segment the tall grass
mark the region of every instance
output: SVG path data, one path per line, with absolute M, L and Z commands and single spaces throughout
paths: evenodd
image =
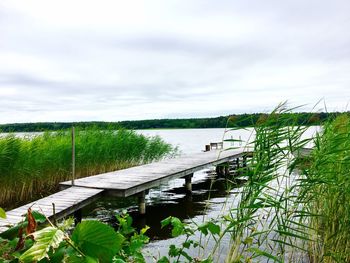
M 241 193 L 237 207 L 232 209 L 229 214 L 224 216 L 225 226 L 221 237 L 229 233 L 231 237 L 230 248 L 226 258 L 226 262 L 350 262 L 350 119 L 348 115 L 342 115 L 333 121 L 329 121 L 323 125 L 323 130 L 313 138 L 303 140 L 303 135 L 307 128 L 297 125 L 292 115 L 288 114 L 280 115 L 291 111 L 281 105 L 271 114 L 259 122 L 255 128 L 256 136 L 253 143 L 254 155 L 250 163 L 250 169 L 241 171 L 242 176 L 248 180 Z M 311 141 L 315 144 L 314 149 L 309 157 L 301 156 L 302 148 Z
M 70 179 L 71 177 L 71 154 L 72 150 L 71 141 L 71 136 L 69 131 L 60 131 L 58 132 L 47 132 L 43 134 L 21 138 L 11 134 L 0 138 L 0 207 L 10 208 L 34 198 L 46 195 L 56 190 L 59 182 Z M 82 177 L 125 168 L 159 159 L 170 153 L 174 150 L 171 146 L 163 141 L 158 137 L 146 137 L 129 130 L 109 130 L 88 129 L 76 131 L 76 177 Z
M 303 171 L 304 176 L 300 183 L 301 190 L 298 201 L 304 204 L 303 209 L 304 213 L 310 215 L 308 219 L 308 227 L 313 230 L 310 233 L 314 242 L 308 242 L 310 262 L 350 262 L 350 120 L 349 115 L 345 114 L 337 117 L 333 122 L 326 123 L 323 128 L 324 132 L 316 137 L 315 142 L 315 148 L 310 158 L 310 166 Z

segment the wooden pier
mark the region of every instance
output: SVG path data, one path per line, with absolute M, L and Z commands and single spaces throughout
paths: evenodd
M 93 202 L 103 195 L 110 195 L 119 197 L 138 196 L 140 215 L 146 212 L 145 196 L 147 191 L 152 188 L 177 178 L 185 178 L 185 186 L 189 193 L 192 189 L 191 180 L 194 172 L 198 171 L 211 166 L 215 166 L 239 160 L 241 156 L 243 161 L 250 152 L 246 151 L 242 149 L 222 151 L 217 150 L 188 155 L 184 155 L 177 158 L 163 160 L 161 161 L 117 171 L 87 177 L 75 180 L 73 186 L 71 181 L 62 182 L 60 186 L 63 190 L 54 194 L 31 203 L 7 212 L 7 219 L 0 219 L 0 233 L 4 232 L 10 227 L 23 221 L 29 207 L 40 212 L 45 214 L 50 219 L 54 218 L 57 219 L 68 216 L 73 213 L 78 220 L 81 218 L 81 208 Z

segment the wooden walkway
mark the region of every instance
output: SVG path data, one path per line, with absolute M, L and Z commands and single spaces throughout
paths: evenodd
M 111 195 L 121 197 L 126 197 L 138 194 L 140 202 L 140 212 L 144 211 L 141 205 L 145 206 L 144 200 L 145 192 L 151 188 L 158 186 L 173 179 L 185 177 L 187 186 L 190 190 L 190 181 L 193 174 L 195 172 L 211 166 L 229 162 L 246 154 L 242 149 L 237 150 L 219 151 L 212 151 L 189 155 L 184 155 L 178 158 L 170 159 L 130 168 L 83 178 L 74 180 L 76 181 L 73 187 L 70 180 L 59 184 L 63 190 L 57 193 L 23 206 L 7 212 L 7 220 L 0 219 L 0 233 L 6 231 L 9 227 L 21 222 L 29 207 L 43 213 L 49 218 L 55 217 L 56 219 L 64 217 L 77 211 L 88 204 L 94 201 L 102 195 Z M 55 215 L 53 209 L 53 203 L 55 206 Z
M 24 221 L 28 208 L 30 208 L 43 214 L 50 219 L 54 217 L 61 218 L 69 215 L 82 208 L 88 204 L 94 201 L 101 196 L 103 190 L 101 189 L 84 188 L 76 187 L 72 187 L 49 196 L 33 202 L 12 210 L 6 212 L 7 218 L 5 219 L 0 219 L 0 233 L 5 232 L 8 228 L 13 226 L 23 221 Z M 55 216 L 54 214 L 53 203 L 55 207 Z

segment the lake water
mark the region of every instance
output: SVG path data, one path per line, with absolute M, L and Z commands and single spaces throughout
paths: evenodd
M 151 189 L 146 197 L 147 205 L 147 211 L 145 216 L 138 216 L 137 207 L 137 200 L 134 198 L 103 198 L 85 208 L 83 212 L 86 218 L 97 218 L 112 225 L 117 224 L 114 215 L 126 209 L 133 218 L 135 227 L 139 229 L 146 225 L 150 227 L 147 233 L 150 237 L 151 241 L 146 247 L 145 251 L 149 251 L 149 254 L 158 256 L 167 255 L 169 244 L 179 244 L 184 241 L 182 237 L 176 238 L 171 238 L 168 230 L 161 229 L 160 221 L 169 216 L 175 216 L 187 222 L 195 222 L 199 223 L 211 218 L 217 218 L 232 207 L 236 207 L 243 182 L 239 181 L 234 184 L 222 179 L 218 180 L 213 169 L 206 169 L 195 173 L 193 179 L 193 191 L 192 195 L 186 195 L 183 179 L 176 179 L 155 189 Z M 136 132 L 150 136 L 158 135 L 172 145 L 177 146 L 180 152 L 188 154 L 203 151 L 205 145 L 211 142 L 219 142 L 225 139 L 239 139 L 246 141 L 254 139 L 252 128 L 232 131 L 225 131 L 225 129 L 185 129 L 163 130 L 140 130 Z M 220 249 L 218 254 L 221 262 L 229 248 L 229 236 L 221 242 Z M 310 137 L 320 128 L 311 126 L 304 137 Z M 230 142 L 224 142 L 224 148 L 233 147 L 242 145 L 242 143 L 236 142 L 234 144 Z M 209 239 L 205 245 L 208 251 L 212 248 L 213 242 Z M 194 256 L 204 256 L 195 251 L 189 252 Z M 153 262 L 151 255 L 148 262 Z
M 217 178 L 213 168 L 195 172 L 193 179 L 193 191 L 192 195 L 187 195 L 184 186 L 184 179 L 179 179 L 173 180 L 157 188 L 151 189 L 146 197 L 147 207 L 145 216 L 139 216 L 137 210 L 137 202 L 136 198 L 117 198 L 105 197 L 100 199 L 96 202 L 84 208 L 83 213 L 84 218 L 94 218 L 110 224 L 116 226 L 115 214 L 125 210 L 133 217 L 135 227 L 139 229 L 147 225 L 150 227 L 147 233 L 151 240 L 145 249 L 146 252 L 156 256 L 167 255 L 170 243 L 180 245 L 184 238 L 171 238 L 170 233 L 168 229 L 161 229 L 160 221 L 169 216 L 175 216 L 187 222 L 193 222 L 200 223 L 211 218 L 216 218 L 222 215 L 224 212 L 237 205 L 241 189 L 244 182 L 239 180 L 234 183 L 230 183 L 226 180 Z M 200 152 L 205 149 L 205 145 L 211 142 L 220 142 L 226 139 L 240 139 L 244 142 L 224 142 L 224 148 L 244 146 L 246 142 L 254 139 L 253 129 L 228 130 L 220 129 L 187 129 L 137 130 L 137 132 L 148 136 L 159 136 L 165 141 L 177 147 L 181 153 L 188 154 Z M 220 243 L 220 248 L 218 251 L 219 262 L 222 262 L 229 248 L 229 236 Z M 194 256 L 206 256 L 200 254 L 211 250 L 214 244 L 211 239 L 205 242 L 206 249 L 199 252 L 196 249 L 189 252 Z M 304 137 L 311 137 L 320 127 L 310 127 Z M 148 262 L 154 262 L 152 256 L 148 256 Z M 22 136 L 28 135 L 28 133 L 16 134 Z

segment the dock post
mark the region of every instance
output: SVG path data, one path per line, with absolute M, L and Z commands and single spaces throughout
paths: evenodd
M 227 161 L 227 163 L 223 163 L 216 166 L 216 172 L 219 177 L 228 176 L 230 173 L 230 165 Z
M 145 191 L 141 191 L 143 192 L 139 193 L 138 197 L 139 213 L 140 215 L 144 215 L 146 212 L 146 208 L 145 195 Z
M 224 175 L 224 169 L 222 165 L 220 164 L 216 166 L 216 172 L 219 177 L 225 176 Z
M 193 175 L 194 174 L 190 174 L 186 176 L 185 179 L 185 187 L 187 192 L 190 193 L 192 192 L 192 181 L 191 183 Z
M 236 169 L 238 170 L 240 167 L 240 162 L 239 158 L 240 157 L 236 158 Z
M 72 178 L 71 183 L 73 187 L 75 183 L 74 179 L 75 181 L 75 129 L 73 125 L 72 130 L 71 136 L 72 138 Z
M 230 167 L 228 162 L 224 167 L 225 172 L 224 170 L 224 172 L 225 176 L 229 176 L 230 174 Z
M 82 211 L 83 210 L 79 209 L 75 211 L 74 214 L 74 220 L 75 226 L 82 221 Z
M 244 168 L 247 167 L 247 155 L 243 155 L 243 166 Z

